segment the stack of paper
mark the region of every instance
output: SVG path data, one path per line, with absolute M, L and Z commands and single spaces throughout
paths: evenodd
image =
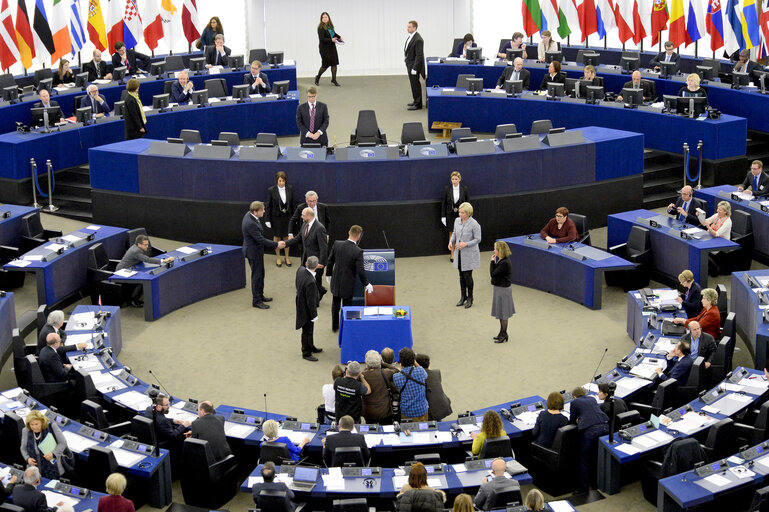
M 758 377 L 752 378 L 743 378 L 739 383 L 743 388 L 747 392 L 756 395 L 760 395 L 764 393 L 769 387 L 769 383 L 762 377 Z
M 624 377 L 616 381 L 617 387 L 615 392 L 615 396 L 622 398 L 630 395 L 642 387 L 648 385 L 648 380 L 632 376 L 630 377 Z
M 692 411 L 685 413 L 681 419 L 670 424 L 667 426 L 670 428 L 689 435 L 694 433 L 701 429 L 702 426 L 708 425 L 716 422 L 716 420 L 712 417 L 700 415 L 699 413 Z
M 382 315 L 393 316 L 393 307 L 383 307 L 364 307 L 363 314 L 365 316 Z
M 713 474 L 703 479 L 708 482 L 717 487 L 722 487 L 726 485 L 730 484 L 730 480 L 718 474 Z
M 42 492 L 45 496 L 48 507 L 55 508 L 61 504 L 65 505 L 69 505 L 73 507 L 73 508 L 78 504 L 79 500 L 72 497 L 61 494 L 53 491 L 47 490 L 43 490 Z
M 116 460 L 120 466 L 128 468 L 132 467 L 142 460 L 144 459 L 144 455 L 134 452 L 117 448 L 112 447 L 110 448 L 115 456 Z
M 368 448 L 371 448 L 380 444 L 381 444 L 382 440 L 384 436 L 380 434 L 364 434 L 365 441 Z
M 86 350 L 91 350 L 94 348 L 92 342 L 93 338 L 93 334 L 87 333 L 83 333 L 79 334 L 71 334 L 67 336 L 65 343 L 66 346 L 79 345 L 77 344 L 87 343 Z
M 408 483 L 408 476 L 404 475 L 405 476 L 394 476 L 392 479 L 394 489 L 397 490 L 401 489 L 404 485 Z
M 278 432 L 278 437 L 284 436 L 290 438 L 291 442 L 297 445 L 302 442 L 305 438 L 309 438 L 311 441 L 314 437 L 316 435 L 310 432 L 295 431 L 291 430 L 279 429 Z
M 225 421 L 225 432 L 228 437 L 233 437 L 241 439 L 245 439 L 254 432 L 256 431 L 256 427 L 242 424 Z
M 92 330 L 95 325 L 95 318 L 93 312 L 84 312 L 71 315 L 67 324 L 68 329 L 83 330 Z
M 146 395 L 133 390 L 114 396 L 114 399 L 118 402 L 136 411 L 143 411 L 152 404 L 151 399 Z
M 97 390 L 98 390 L 102 393 L 114 392 L 113 391 L 124 389 L 127 387 L 124 383 L 113 376 L 110 372 L 90 371 L 89 373 Z M 136 395 L 147 398 L 147 403 L 145 407 L 141 409 L 134 409 L 143 411 L 146 407 L 150 405 L 151 401 L 148 397 L 137 392 L 133 391 Z M 136 399 L 138 402 L 138 397 Z
M 247 483 L 248 488 L 252 488 L 254 484 L 258 483 L 262 483 L 264 482 L 263 477 L 259 476 L 249 476 Z
M 84 370 L 88 372 L 97 371 L 103 369 L 103 365 L 101 361 L 95 354 L 91 353 L 91 354 L 84 355 L 77 358 L 77 360 L 73 359 L 70 360 L 72 365 L 75 370 Z
M 178 252 L 185 254 L 192 254 L 198 252 L 198 249 L 197 249 L 187 246 L 183 247 L 181 247 L 175 250 Z
M 541 411 L 526 411 L 516 416 L 516 419 L 523 423 L 527 425 L 532 426 L 536 423 L 537 418 Z
M 73 451 L 79 453 L 83 452 L 91 447 L 100 444 L 96 441 L 85 437 L 70 431 L 62 429 L 62 432 L 67 442 L 67 446 Z
M 128 269 L 130 268 L 124 268 L 113 273 L 114 276 L 123 277 L 130 277 L 136 274 L 138 272 Z
M 344 479 L 340 467 L 333 467 L 329 469 L 329 473 L 322 476 L 324 484 L 327 490 L 343 490 L 345 487 Z

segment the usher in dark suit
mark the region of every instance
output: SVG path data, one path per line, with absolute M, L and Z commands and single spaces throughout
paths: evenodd
M 259 73 L 259 78 L 261 78 L 265 85 L 260 85 L 254 86 L 255 81 L 255 77 L 249 72 L 244 75 L 242 83 L 250 86 L 249 93 L 252 94 L 266 94 L 271 92 L 271 88 L 269 80 L 266 74 L 262 72 Z
M 303 357 L 312 356 L 313 349 L 315 349 L 313 337 L 314 327 L 313 319 L 317 317 L 318 295 L 318 288 L 312 275 L 305 266 L 300 266 L 297 270 L 295 282 L 297 292 L 296 299 L 296 320 L 295 329 L 301 329 L 301 348 Z
M 763 196 L 769 194 L 769 175 L 762 171 L 758 177 L 758 188 L 756 191 L 754 188 L 755 183 L 753 174 L 749 171 L 747 174 L 745 179 L 741 186 L 744 189 L 751 188 L 754 196 Z
M 686 210 L 687 211 L 685 222 L 697 226 L 701 224 L 697 217 L 696 209 L 700 207 L 707 215 L 707 206 L 701 199 L 693 198 L 689 200 Z M 677 208 L 681 207 L 685 204 L 683 200 L 680 196 L 676 201 L 673 209 L 668 209 L 668 213 L 675 216 L 677 220 L 681 220 L 681 214 L 677 213 Z
M 413 35 L 404 48 L 405 63 L 412 92 L 414 106 L 421 108 L 423 103 L 422 98 L 422 92 L 420 79 L 426 77 L 424 54 L 423 50 L 424 42 L 421 36 L 418 32 L 414 32 Z M 416 74 L 412 74 L 412 70 L 416 70 Z
M 216 461 L 220 461 L 232 453 L 224 431 L 224 417 L 213 414 L 207 414 L 198 418 L 191 423 L 191 437 L 207 441 L 214 457 Z
M 324 461 L 328 467 L 331 467 L 332 457 L 336 448 L 343 447 L 360 447 L 364 462 L 370 459 L 370 453 L 365 441 L 364 435 L 350 432 L 351 431 L 341 430 L 336 434 L 325 437 L 325 444 L 322 453 Z
M 97 79 L 103 79 L 108 72 L 106 62 L 103 60 L 97 64 L 94 60 L 83 65 L 83 72 L 88 72 L 88 81 L 92 82 Z
M 667 53 L 663 51 L 658 53 L 656 57 L 651 60 L 649 66 L 650 68 L 654 68 L 658 66 L 660 62 L 665 62 L 666 60 Z M 679 53 L 673 52 L 670 58 L 669 62 L 675 63 L 675 68 L 670 72 L 673 74 L 677 74 L 680 70 L 680 58 Z
M 453 194 L 453 185 L 446 185 L 444 192 L 444 196 L 441 209 L 441 216 L 446 218 L 446 228 L 450 233 L 453 229 L 455 219 L 458 218 L 458 207 L 465 202 L 469 202 L 469 195 L 468 188 L 463 185 L 459 185 L 459 194 L 458 201 L 454 203 Z
M 325 266 L 327 262 L 328 252 L 326 229 L 318 220 L 314 220 L 308 230 L 308 223 L 303 223 L 298 232 L 294 237 L 286 242 L 287 247 L 295 245 L 302 244 L 302 265 L 305 265 L 307 260 L 311 256 L 315 256 L 319 259 L 319 264 Z M 315 278 L 319 293 L 326 292 L 322 285 L 323 268 L 317 268 Z
M 513 78 L 515 70 L 514 66 L 507 66 L 500 77 L 497 82 L 497 86 L 503 87 L 506 80 L 516 80 Z M 523 90 L 528 90 L 530 85 L 530 72 L 523 67 L 519 72 L 519 77 L 518 79 L 522 81 L 522 86 Z
M 243 246 L 243 253 L 245 258 L 248 259 L 251 270 L 252 305 L 262 303 L 264 298 L 264 249 L 275 250 L 278 246 L 278 244 L 264 237 L 263 228 L 260 220 L 249 211 L 244 217 L 242 222 Z
M 308 203 L 304 202 L 297 206 L 292 215 L 288 227 L 288 233 L 296 235 L 298 227 L 302 224 L 301 215 L 303 210 L 308 207 Z M 320 222 L 325 228 L 327 233 L 330 231 L 331 225 L 328 206 L 324 203 L 316 202 L 316 220 Z
M 296 114 L 296 121 L 300 134 L 300 145 L 307 143 L 318 143 L 322 146 L 328 146 L 328 141 L 327 130 L 329 123 L 329 115 L 327 105 L 319 101 L 315 101 L 315 116 L 313 130 L 310 129 L 310 123 L 311 115 L 309 102 L 302 103 L 298 106 Z M 316 141 L 306 136 L 308 132 L 314 133 L 319 131 L 323 132 Z
M 333 246 L 328 261 L 326 275 L 331 277 L 330 289 L 333 297 L 332 302 L 332 328 L 334 332 L 338 331 L 341 305 L 351 306 L 357 277 L 359 277 L 361 282 L 364 287 L 369 284 L 363 265 L 363 250 L 354 242 L 348 239 L 343 241 L 336 241 Z

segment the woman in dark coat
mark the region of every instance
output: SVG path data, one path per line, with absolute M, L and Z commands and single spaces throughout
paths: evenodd
M 450 239 L 452 235 L 454 223 L 458 215 L 458 206 L 465 202 L 469 202 L 469 196 L 468 189 L 465 185 L 460 185 L 461 179 L 461 175 L 459 171 L 453 171 L 450 176 L 451 184 L 445 187 L 444 196 L 441 208 L 441 221 L 447 229 Z M 453 256 L 449 258 L 453 263 Z
M 507 326 L 508 328 L 508 319 L 515 313 L 515 309 L 512 294 L 512 264 L 510 260 L 510 252 L 508 244 L 498 240 L 494 245 L 494 253 L 491 258 L 490 267 L 491 283 L 493 286 L 493 298 L 491 315 L 499 320 L 500 324 L 500 330 L 497 336 L 493 338 L 495 343 L 503 343 L 508 341 Z
M 266 201 L 264 219 L 266 226 L 272 229 L 274 241 L 288 240 L 288 226 L 290 218 L 296 207 L 293 197 L 293 190 L 292 185 L 287 184 L 287 176 L 283 171 L 279 171 L 275 176 L 276 184 L 268 188 L 268 200 Z M 285 261 L 287 268 L 292 266 L 289 255 L 290 247 L 285 248 Z M 276 255 L 276 266 L 281 267 L 280 249 L 275 249 Z
M 199 40 L 196 43 L 197 48 L 201 49 L 205 49 L 206 46 L 210 46 L 214 44 L 214 39 L 217 34 L 223 34 L 223 26 L 218 16 L 213 16 L 204 29 Z
M 126 140 L 141 138 L 146 135 L 146 117 L 138 94 L 139 84 L 139 80 L 131 78 L 128 82 L 126 88 L 128 92 L 124 101 L 124 113 L 125 135 Z
M 315 78 L 315 85 L 319 85 L 319 81 L 322 74 L 330 67 L 332 74 L 331 83 L 337 86 L 341 85 L 336 80 L 337 67 L 339 62 L 336 46 L 337 42 L 343 42 L 342 38 L 335 30 L 329 15 L 327 12 L 323 12 L 320 19 L 320 23 L 318 27 L 319 49 L 322 63 L 318 73 Z

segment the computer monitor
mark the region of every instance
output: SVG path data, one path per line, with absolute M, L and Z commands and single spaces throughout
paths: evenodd
M 244 66 L 244 55 L 240 54 L 241 55 L 232 55 L 228 57 L 228 67 L 235 69 L 242 69 Z
M 467 78 L 467 90 L 473 94 L 477 94 L 483 90 L 483 78 Z
M 127 74 L 127 68 L 124 66 L 114 67 L 112 74 L 114 82 L 115 81 L 120 82 L 124 79 L 126 74 Z
M 622 89 L 621 93 L 620 93 L 623 99 L 623 102 L 632 106 L 637 106 L 643 104 L 643 89 L 627 88 L 627 87 Z
M 593 86 L 593 81 L 586 79 L 579 79 L 575 87 L 575 92 L 579 93 L 575 96 L 581 98 L 586 98 L 587 87 Z
M 482 54 L 482 47 L 472 47 L 466 49 L 466 58 L 474 63 L 479 63 L 483 61 Z
M 92 118 L 93 112 L 92 107 L 84 107 L 78 108 L 75 112 L 76 122 L 82 123 L 84 125 L 89 124 Z
M 200 106 L 207 104 L 209 100 L 208 95 L 208 89 L 200 89 L 202 90 L 192 91 L 191 96 L 191 103 Z
M 53 83 L 53 78 L 45 78 L 47 79 L 43 79 L 38 82 L 38 93 L 43 89 L 44 89 L 48 90 L 50 94 L 51 93 L 53 88 L 52 81 Z
M 18 99 L 18 87 L 14 85 L 14 86 L 5 87 L 2 91 L 2 100 L 8 102 L 16 102 Z
M 675 113 L 677 110 L 677 95 L 663 95 L 664 110 L 671 113 Z
M 358 142 L 356 145 L 359 147 L 364 147 L 362 148 L 369 147 L 376 147 L 378 143 L 374 142 Z M 273 147 L 271 144 L 269 147 Z
M 553 82 L 548 82 L 547 87 L 547 95 L 554 98 L 557 97 L 561 97 L 565 96 L 565 84 L 561 83 Z
M 272 92 L 278 94 L 280 98 L 285 98 L 289 90 L 290 81 L 286 80 L 280 81 L 274 81 L 272 88 Z
M 163 110 L 167 108 L 169 104 L 170 98 L 170 94 L 166 93 L 166 94 L 153 95 L 152 108 L 155 109 L 159 109 Z
M 602 86 L 591 85 L 586 87 L 586 98 L 591 101 L 599 100 L 603 100 L 605 98 L 605 94 L 604 87 Z
M 113 110 L 112 115 L 119 118 L 122 118 L 124 114 L 125 105 L 124 101 L 116 101 L 113 106 Z
M 660 74 L 662 78 L 666 78 L 670 76 L 674 75 L 674 71 L 676 66 L 676 62 L 666 62 L 662 61 L 657 64 L 660 68 Z
M 621 56 L 621 67 L 625 72 L 630 73 L 633 71 L 638 70 L 640 66 L 640 57 L 636 56 Z
M 710 66 L 701 65 L 697 65 L 696 67 L 698 75 L 700 76 L 701 80 L 714 80 L 717 76 L 717 70 Z
M 158 79 L 162 78 L 165 73 L 166 65 L 165 61 L 161 61 L 159 62 L 155 62 L 151 63 L 150 70 L 150 74 L 157 77 Z
M 189 58 L 189 67 L 190 71 L 195 72 L 199 72 L 205 69 L 205 57 L 198 57 L 194 58 Z
M 556 61 L 562 62 L 563 58 L 562 53 L 561 51 L 546 51 L 545 54 L 545 60 L 548 64 L 555 60 Z
M 250 85 L 246 84 L 241 84 L 237 85 L 234 85 L 232 89 L 232 98 L 235 99 L 243 100 L 249 97 L 249 93 Z
M 477 140 L 478 140 L 476 136 L 469 136 L 465 137 L 462 137 L 455 142 L 459 142 L 464 143 L 467 142 L 477 142 Z
M 517 133 L 510 133 L 506 134 L 504 138 L 507 139 L 520 138 L 524 135 L 520 132 L 515 132 Z
M 755 78 L 758 83 L 759 91 L 766 94 L 769 89 L 769 72 L 756 70 L 753 73 Z
M 511 61 L 512 61 L 516 58 L 520 58 L 524 59 L 523 49 L 521 48 L 514 49 L 512 48 L 507 48 L 505 54 L 506 52 L 506 60 Z
M 573 78 L 568 78 L 568 76 L 565 80 L 565 93 L 570 96 L 572 97 L 576 97 L 575 94 L 575 86 L 579 79 Z
M 585 66 L 590 65 L 594 66 L 598 66 L 600 62 L 600 53 L 583 53 L 583 63 Z
M 79 73 L 75 75 L 75 83 L 76 87 L 83 89 L 85 88 L 88 82 L 88 72 L 83 72 L 85 73 Z
M 184 140 L 181 138 L 172 137 L 168 137 L 167 139 L 167 143 L 180 144 L 185 144 Z
M 61 109 L 58 105 L 54 107 L 33 107 L 30 111 L 32 120 L 31 122 L 32 126 L 43 126 L 44 122 L 44 113 L 47 112 L 48 116 L 48 124 L 49 126 L 59 122 L 61 119 Z
M 521 94 L 523 91 L 523 80 L 506 80 L 504 84 L 504 88 L 506 93 L 510 95 Z
M 679 114 L 685 115 L 691 117 L 697 117 L 706 111 L 707 102 L 707 98 L 703 97 L 679 97 L 677 99 L 677 104 L 676 109 Z
M 268 52 L 268 60 L 269 64 L 273 67 L 277 67 L 279 65 L 283 63 L 284 56 L 283 52 Z
M 748 85 L 750 81 L 749 79 L 750 77 L 748 73 L 738 72 L 732 72 L 732 80 L 733 88 L 739 88 L 744 87 Z

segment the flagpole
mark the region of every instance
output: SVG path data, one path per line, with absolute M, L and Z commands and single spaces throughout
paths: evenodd
M 659 30 L 658 33 L 658 52 L 662 52 L 662 43 L 661 36 L 662 30 Z
M 698 41 L 695 41 L 695 58 L 698 58 Z

